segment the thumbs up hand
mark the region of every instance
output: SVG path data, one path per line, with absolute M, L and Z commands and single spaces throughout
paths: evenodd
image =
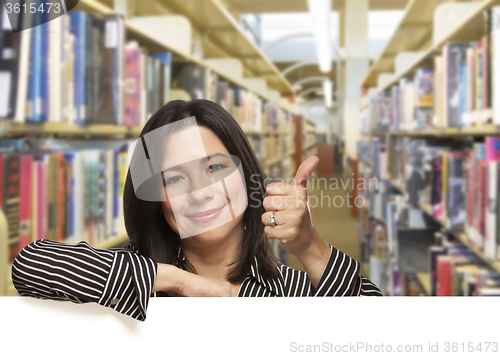
M 299 258 L 303 257 L 317 245 L 319 240 L 324 243 L 317 233 L 313 225 L 307 201 L 307 179 L 319 161 L 318 156 L 312 156 L 305 160 L 298 169 L 292 184 L 278 182 L 267 184 L 266 191 L 268 196 L 263 200 L 263 204 L 266 211 L 262 216 L 262 221 L 265 226 L 265 232 L 269 239 L 279 239 L 284 249 L 289 253 L 293 254 Z M 275 226 L 273 226 L 270 220 L 271 214 L 273 214 Z

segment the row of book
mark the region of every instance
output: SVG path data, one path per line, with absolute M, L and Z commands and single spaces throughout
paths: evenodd
M 398 193 L 387 181 L 378 190 L 372 189 L 363 190 L 362 194 L 369 205 L 369 209 L 361 209 L 359 232 L 362 243 L 362 260 L 369 264 L 371 280 L 379 286 L 385 295 L 399 296 L 404 295 L 461 296 L 483 296 L 500 295 L 500 272 L 494 270 L 453 234 L 444 232 L 436 221 L 419 209 L 407 204 L 404 196 Z M 422 287 L 423 279 L 428 279 L 429 291 Z M 365 171 L 364 179 L 369 179 L 370 173 Z
M 261 135 L 249 134 L 247 137 L 259 161 L 265 166 L 271 161 L 283 159 L 289 156 L 293 153 L 295 145 L 294 140 L 294 135 L 290 134 L 282 135 Z
M 1 7 L 0 33 L 2 54 L 0 61 L 0 66 L 8 75 L 1 78 L 5 81 L 0 87 L 3 102 L 0 106 L 0 118 L 8 118 L 18 122 L 61 122 L 75 124 L 114 124 L 130 126 L 142 126 L 153 113 L 170 99 L 171 52 L 148 53 L 134 42 L 126 42 L 124 20 L 121 15 L 114 14 L 94 16 L 78 11 L 72 12 L 30 29 L 15 33 L 10 30 L 6 9 Z M 29 17 L 20 16 L 19 21 L 28 21 Z
M 142 127 L 153 113 L 171 99 L 171 89 L 182 89 L 190 99 L 207 99 L 218 103 L 231 113 L 245 130 L 262 131 L 286 130 L 291 128 L 291 114 L 283 111 L 277 103 L 263 101 L 251 91 L 232 86 L 229 82 L 222 80 L 211 70 L 204 66 L 182 63 L 173 65 L 171 52 L 148 52 L 135 41 L 126 42 L 124 20 L 121 15 L 114 14 L 95 16 L 76 11 L 20 33 L 12 33 L 9 29 L 9 22 L 5 8 L 1 7 L 0 23 L 0 46 L 3 54 L 0 59 L 0 68 L 10 74 L 1 78 L 0 93 L 3 101 L 0 105 L 0 117 L 20 122 L 60 122 L 76 124 L 115 124 L 136 127 Z
M 500 137 L 486 137 L 484 142 L 429 140 L 417 140 L 406 138 L 392 139 L 387 143 L 375 138 L 370 143 L 357 144 L 361 147 L 373 147 L 369 160 L 374 176 L 382 181 L 387 179 L 404 190 L 406 203 L 412 206 L 427 208 L 429 213 L 451 231 L 468 235 L 469 242 L 485 254 L 491 261 L 500 258 L 500 231 L 498 221 L 500 217 L 499 186 L 500 176 Z M 367 157 L 363 157 L 362 161 L 367 162 Z
M 416 71 L 413 79 L 404 78 L 377 97 L 370 98 L 368 107 L 364 109 L 360 117 L 362 131 L 368 132 L 377 131 L 400 131 L 429 130 L 437 128 L 478 126 L 490 124 L 498 124 L 500 119 L 500 90 L 497 90 L 500 82 L 500 57 L 495 55 L 500 49 L 500 7 L 494 7 L 484 12 L 485 34 L 478 42 L 450 42 L 443 45 L 441 54 L 434 58 L 434 68 L 421 68 Z
M 31 242 L 41 239 L 48 239 L 73 243 L 80 241 L 86 241 L 94 246 L 113 236 L 124 232 L 122 202 L 127 166 L 127 154 L 128 144 L 124 143 L 122 147 L 115 149 L 91 149 L 54 151 L 40 150 L 33 150 L 22 152 L 8 152 L 0 153 L 0 208 L 6 214 L 9 231 L 9 254 L 11 263 L 20 250 Z

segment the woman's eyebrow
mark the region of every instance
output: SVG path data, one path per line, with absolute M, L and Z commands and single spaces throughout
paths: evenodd
M 199 164 L 202 164 L 208 160 L 218 156 L 222 156 L 225 157 L 228 155 L 221 153 L 218 153 L 214 154 L 210 154 L 209 156 L 201 158 L 199 162 L 201 163 Z
M 168 171 L 174 170 L 178 170 L 182 169 L 182 164 L 178 164 L 180 165 L 173 166 L 163 170 L 163 172 Z

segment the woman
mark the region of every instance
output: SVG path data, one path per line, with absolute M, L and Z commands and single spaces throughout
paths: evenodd
M 72 245 L 46 240 L 37 241 L 24 248 L 14 261 L 12 272 L 13 282 L 20 295 L 49 299 L 73 301 L 77 303 L 96 302 L 142 321 L 146 318 L 149 296 L 382 296 L 376 285 L 359 275 L 359 263 L 323 241 L 314 228 L 307 205 L 306 180 L 318 161 L 317 157 L 308 158 L 299 168 L 292 184 L 271 183 L 264 188 L 264 179 L 256 157 L 244 133 L 231 115 L 217 104 L 206 100 L 195 100 L 188 103 L 178 100 L 170 102 L 153 115 L 144 128 L 132 155 L 124 190 L 124 215 L 126 230 L 131 241 L 125 249 L 94 249 L 84 242 Z M 268 239 L 279 239 L 286 251 L 298 257 L 307 272 L 294 270 L 279 263 L 270 251 Z M 163 136 L 158 134 L 166 127 L 174 128 Z

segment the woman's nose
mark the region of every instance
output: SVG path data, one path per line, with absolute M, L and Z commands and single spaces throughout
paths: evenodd
M 212 199 L 214 195 L 213 188 L 212 180 L 205 177 L 197 177 L 200 179 L 193 179 L 191 186 L 189 190 L 188 195 L 190 203 L 196 204 L 196 203 L 204 201 L 208 199 Z
M 204 201 L 213 199 L 213 190 L 210 186 L 199 189 L 195 190 L 194 190 L 188 193 L 188 198 L 190 203 L 192 204 L 196 204 L 204 202 Z

